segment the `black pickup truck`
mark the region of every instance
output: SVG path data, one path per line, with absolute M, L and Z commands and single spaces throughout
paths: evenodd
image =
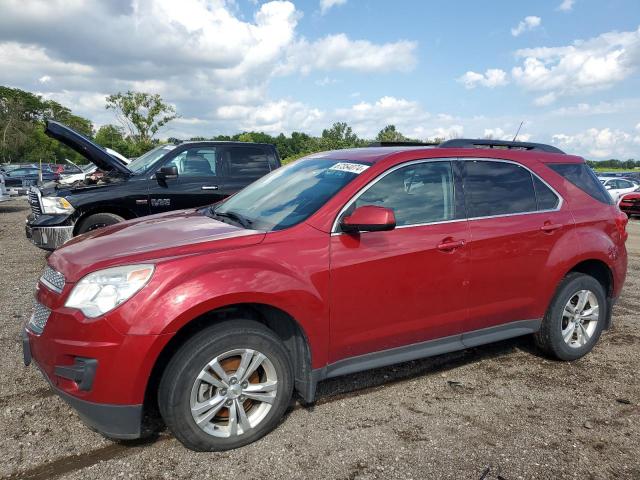
M 42 189 L 31 187 L 28 197 L 32 212 L 27 218 L 26 235 L 37 247 L 52 251 L 74 236 L 101 227 L 114 224 L 124 220 L 173 210 L 197 207 L 218 202 L 280 166 L 280 159 L 274 146 L 269 144 L 209 141 L 187 142 L 176 145 L 161 145 L 125 165 L 100 146 L 73 130 L 57 122 L 47 121 L 46 134 L 80 153 L 106 174 L 94 185 L 85 184 L 62 188 L 58 186 Z

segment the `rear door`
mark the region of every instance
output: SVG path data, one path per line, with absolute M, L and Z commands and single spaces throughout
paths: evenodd
M 573 218 L 568 208 L 563 208 L 562 199 L 549 185 L 523 166 L 510 161 L 487 159 L 464 159 L 462 166 L 466 207 L 468 215 L 471 241 L 469 245 L 470 265 L 469 320 L 463 330 L 471 331 L 521 320 L 536 320 L 542 317 L 547 307 L 541 300 L 549 264 L 554 261 L 551 254 L 557 242 L 574 228 Z
M 221 174 L 221 163 L 224 147 L 212 146 L 196 146 L 180 151 L 162 166 L 175 166 L 178 171 L 177 177 L 159 181 L 154 177 L 150 179 L 149 192 L 149 207 L 152 214 L 172 210 L 199 207 L 217 202 L 231 193 L 226 185 L 227 181 Z

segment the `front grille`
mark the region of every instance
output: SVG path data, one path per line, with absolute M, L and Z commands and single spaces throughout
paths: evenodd
M 27 324 L 27 328 L 32 332 L 37 335 L 39 335 L 43 333 L 45 327 L 51 312 L 51 310 L 46 307 L 38 302 L 36 302 L 34 308 L 32 316 Z
M 52 290 L 61 293 L 65 285 L 65 279 L 64 275 L 58 272 L 49 266 L 47 266 L 44 271 L 40 279 L 40 281 Z
M 42 213 L 39 197 L 36 191 L 33 188 L 28 191 L 28 201 L 30 205 L 33 214 L 35 218 L 38 218 Z

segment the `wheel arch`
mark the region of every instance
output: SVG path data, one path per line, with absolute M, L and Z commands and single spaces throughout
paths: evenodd
M 292 315 L 278 307 L 263 303 L 237 303 L 216 308 L 196 317 L 177 330 L 155 358 L 145 389 L 144 402 L 145 408 L 153 417 L 157 410 L 157 392 L 160 380 L 170 360 L 180 347 L 189 339 L 205 328 L 213 324 L 240 318 L 256 321 L 275 333 L 281 340 L 289 355 L 294 374 L 294 391 L 306 402 L 312 402 L 315 395 L 315 382 L 312 375 L 311 346 L 304 328 Z
M 93 207 L 86 209 L 81 207 L 79 214 L 75 219 L 73 236 L 78 235 L 78 229 L 82 222 L 88 217 L 95 214 L 106 213 L 114 214 L 122 217 L 126 220 L 128 220 L 139 217 L 132 210 L 125 207 L 113 205 L 102 205 Z

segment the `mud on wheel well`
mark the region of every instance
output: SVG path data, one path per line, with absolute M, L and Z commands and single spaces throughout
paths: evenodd
M 294 372 L 296 388 L 301 383 L 308 382 L 311 377 L 311 355 L 307 338 L 298 323 L 287 313 L 274 307 L 263 304 L 238 304 L 224 307 L 207 313 L 193 320 L 179 330 L 161 352 L 152 370 L 145 392 L 144 410 L 151 420 L 157 419 L 159 415 L 157 411 L 157 392 L 159 383 L 163 373 L 170 359 L 184 342 L 203 329 L 215 323 L 236 318 L 250 319 L 260 323 L 274 332 L 282 341 L 289 355 Z

